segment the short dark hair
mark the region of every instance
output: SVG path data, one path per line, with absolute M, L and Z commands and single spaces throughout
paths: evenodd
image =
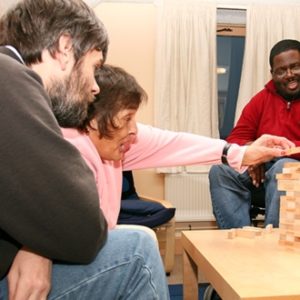
M 273 69 L 274 57 L 278 55 L 283 52 L 290 50 L 296 50 L 300 52 L 300 42 L 297 40 L 289 39 L 285 39 L 276 43 L 272 48 L 270 52 L 269 62 L 270 64 L 271 70 Z
M 81 57 L 91 50 L 97 49 L 102 51 L 104 61 L 106 57 L 108 46 L 108 36 L 106 30 L 101 22 L 96 16 L 91 8 L 81 0 L 25 0 L 20 1 L 5 14 L 0 18 L 0 45 L 10 45 L 16 48 L 19 52 L 27 65 L 40 62 L 43 49 L 48 49 L 52 56 L 58 48 L 58 42 L 60 37 L 64 34 L 70 35 L 72 39 L 75 61 L 78 62 Z
M 83 126 L 78 129 L 86 130 L 88 126 L 91 126 L 90 122 L 94 118 L 97 122 L 100 139 L 101 137 L 113 138 L 113 132 L 119 128 L 114 123 L 114 118 L 122 109 L 138 109 L 141 103 L 147 101 L 147 95 L 143 88 L 138 83 L 134 77 L 121 68 L 105 64 L 96 71 L 95 77 L 100 89 L 100 93 L 95 96 L 95 100 L 89 107 L 89 111 L 87 119 L 85 121 Z

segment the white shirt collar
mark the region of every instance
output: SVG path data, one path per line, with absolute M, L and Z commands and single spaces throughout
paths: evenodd
M 19 52 L 12 46 L 8 45 L 4 46 L 14 52 L 21 61 L 24 65 L 25 63 Z

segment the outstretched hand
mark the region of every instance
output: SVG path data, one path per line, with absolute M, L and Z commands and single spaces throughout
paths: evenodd
M 242 165 L 246 166 L 259 164 L 265 162 L 269 161 L 275 157 L 280 157 L 288 155 L 288 151 L 287 150 L 295 146 L 295 144 L 287 139 L 283 137 L 276 136 L 264 134 L 266 135 L 263 135 L 247 147 L 243 158 Z

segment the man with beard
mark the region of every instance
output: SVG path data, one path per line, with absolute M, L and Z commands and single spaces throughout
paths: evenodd
M 251 143 L 264 134 L 271 134 L 284 136 L 300 147 L 300 41 L 287 39 L 275 44 L 271 50 L 269 60 L 272 78 L 259 93 L 255 95 L 245 107 L 235 127 L 227 138 L 228 142 L 243 145 Z M 265 225 L 271 224 L 275 227 L 279 227 L 279 208 L 281 192 L 277 190 L 276 174 L 281 173 L 284 163 L 291 161 L 298 161 L 300 158 L 299 154 L 288 158 L 283 158 L 272 160 L 267 163 L 254 165 L 241 175 L 225 165 L 212 167 L 209 174 L 213 211 L 219 227 L 223 229 L 236 228 L 251 225 L 250 210 L 252 200 L 261 195 L 265 198 Z
M 94 75 L 95 70 L 105 61 L 108 43 L 106 30 L 90 8 L 80 0 L 22 0 L 0 19 L 0 130 L 1 134 L 0 161 L 0 299 L 29 299 L 33 300 L 56 299 L 168 299 L 168 290 L 162 263 L 155 241 L 142 231 L 124 230 L 107 234 L 107 223 L 99 206 L 98 194 L 93 175 L 77 150 L 63 138 L 56 116 L 63 125 L 66 118 L 68 126 L 78 126 L 86 116 L 88 105 L 99 91 Z

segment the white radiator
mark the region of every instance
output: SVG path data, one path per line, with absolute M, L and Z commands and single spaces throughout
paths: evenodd
M 212 213 L 211 198 L 210 198 L 208 174 L 206 173 L 201 173 L 197 174 L 165 174 L 165 196 L 166 200 L 170 201 L 176 208 L 176 221 L 210 221 L 215 219 Z

